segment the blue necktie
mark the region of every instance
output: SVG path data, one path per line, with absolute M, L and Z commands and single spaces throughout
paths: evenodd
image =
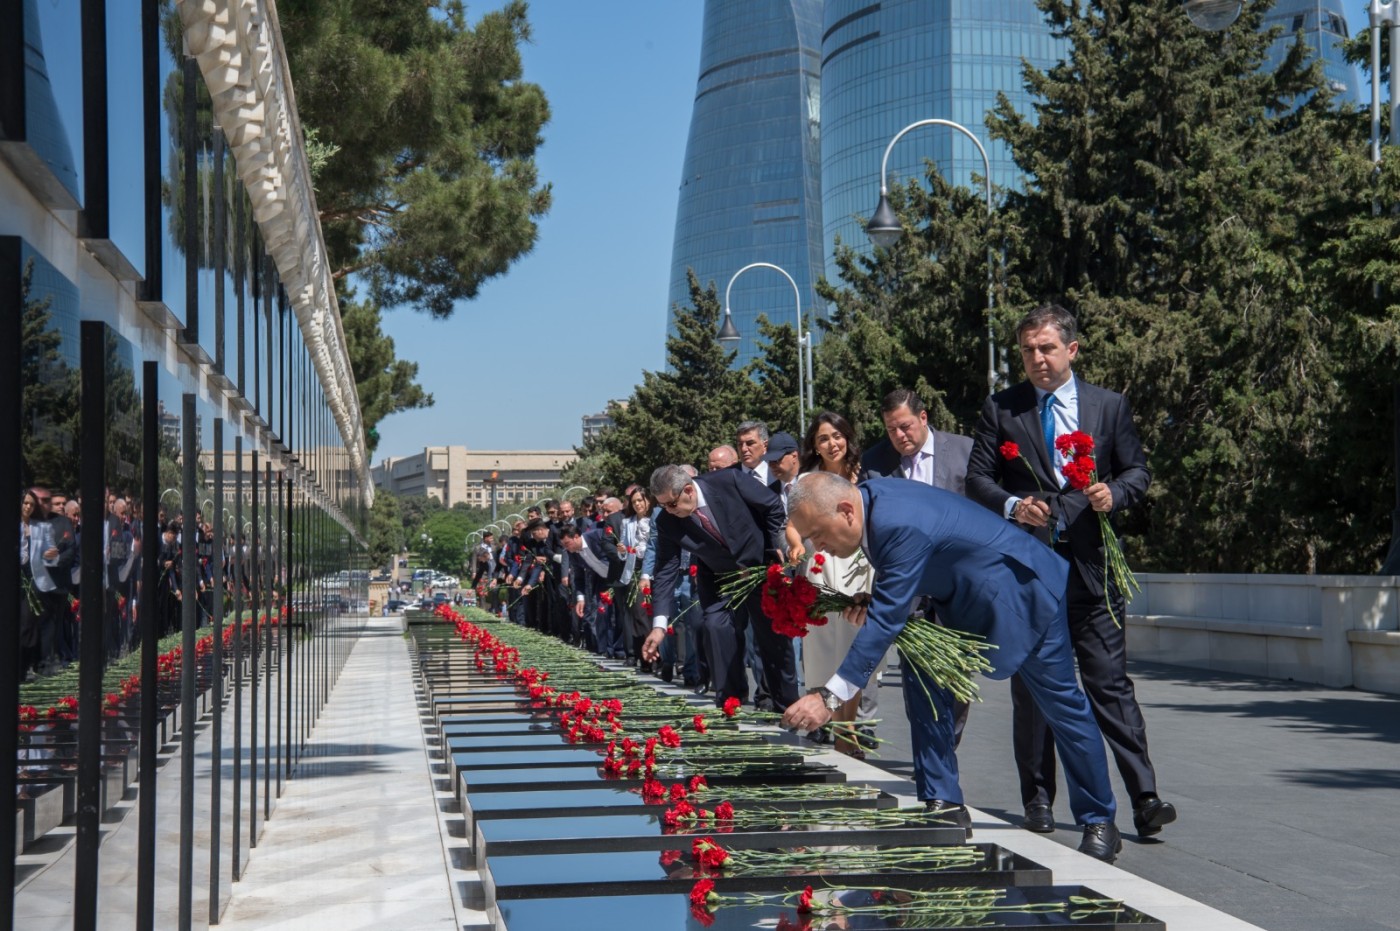
M 1056 432 L 1056 427 L 1053 409 L 1057 399 L 1052 392 L 1045 396 L 1040 418 L 1045 442 L 1051 465 L 1051 476 L 1053 480 L 1057 477 L 1054 469 L 1057 454 L 1055 446 Z M 1058 533 L 1057 520 L 1052 513 L 1052 522 L 1050 527 L 1052 544 L 1058 541 Z
M 1056 402 L 1054 394 L 1047 394 L 1044 399 L 1040 417 L 1044 440 L 1053 470 L 1056 458 L 1055 440 L 1056 436 L 1056 428 L 1053 408 Z

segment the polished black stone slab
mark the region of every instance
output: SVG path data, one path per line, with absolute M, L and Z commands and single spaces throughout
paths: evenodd
M 787 927 L 795 929 L 807 926 L 794 908 L 773 904 L 724 906 L 714 912 L 711 923 L 703 925 L 691 914 L 687 892 L 645 895 L 608 895 L 605 888 L 601 894 L 563 898 L 501 899 L 491 916 L 498 931 L 568 928 L 573 929 L 644 928 L 648 931 L 698 931 L 704 926 L 716 931 L 749 931 L 755 928 Z M 850 916 L 838 925 L 819 915 L 812 915 L 811 928 L 890 929 L 913 931 L 954 927 L 1003 928 L 1069 928 L 1078 931 L 1165 931 L 1166 923 L 1126 906 L 1116 913 L 1095 912 L 1073 917 L 1069 909 L 1055 913 L 992 912 L 975 921 L 970 916 L 956 922 L 949 916 L 908 914 L 885 917 L 864 915 Z M 1094 891 L 1081 886 L 1032 886 L 1006 888 L 1004 904 L 1022 904 L 1050 901 L 1067 902 L 1070 895 L 1105 898 Z M 843 896 L 853 904 L 870 901 L 870 892 L 847 892 Z M 724 894 L 723 880 L 717 882 L 716 891 Z
M 599 780 L 595 783 L 575 783 L 566 791 L 541 786 L 531 782 L 528 771 L 510 771 L 520 773 L 516 787 L 495 791 L 466 790 L 462 780 L 458 778 L 456 792 L 469 836 L 478 819 L 508 818 L 571 817 L 636 813 L 643 804 L 640 794 L 641 782 L 634 780 Z M 804 781 L 841 781 L 845 776 L 838 771 L 812 767 L 803 771 Z M 842 800 L 847 806 L 874 807 L 892 803 L 876 800 Z M 716 787 L 743 781 L 729 777 L 708 777 L 709 784 Z M 803 803 L 772 803 L 773 808 L 800 809 Z M 769 774 L 763 781 L 768 784 L 783 783 Z M 776 774 L 787 777 L 786 784 L 799 782 L 788 774 Z
M 473 753 L 490 752 L 497 748 L 526 749 L 552 749 L 559 745 L 588 746 L 601 751 L 612 740 L 622 741 L 620 737 L 610 737 L 602 741 L 589 741 L 581 737 L 571 744 L 566 733 L 553 724 L 520 724 L 482 731 L 473 729 L 445 731 L 442 735 L 443 742 L 451 753 Z M 732 731 L 683 742 L 681 749 L 688 754 L 711 757 L 728 753 L 739 759 L 744 748 L 764 748 L 759 752 L 773 752 L 767 749 L 774 746 L 757 735 Z M 785 759 L 800 757 L 795 748 L 792 754 L 784 754 Z
M 596 745 L 562 745 L 556 748 L 533 748 L 512 750 L 489 754 L 479 753 L 453 760 L 458 769 L 490 770 L 495 769 L 516 769 L 534 767 L 577 766 L 596 769 L 601 766 L 603 759 L 601 748 Z
M 453 763 L 459 794 L 516 791 L 521 786 L 563 792 L 592 788 L 607 781 L 641 787 L 641 778 L 607 778 L 602 771 L 600 759 L 595 767 L 559 765 L 525 765 L 512 768 L 481 768 L 473 766 L 470 759 L 460 760 L 454 754 Z M 758 783 L 771 784 L 776 782 L 774 774 L 788 776 L 787 782 L 809 782 L 832 781 L 821 777 L 830 776 L 831 770 L 812 767 L 811 778 L 803 778 L 806 772 L 800 757 L 766 759 L 739 773 L 710 776 L 706 778 L 714 786 Z M 678 774 L 670 774 L 664 764 L 657 767 L 659 778 L 678 779 Z M 785 761 L 793 768 L 786 771 L 776 769 Z M 694 772 L 704 772 L 705 766 L 701 764 L 694 766 Z
M 503 735 L 551 732 L 562 736 L 564 733 L 557 718 L 542 717 L 535 719 L 522 718 L 517 720 L 461 723 L 443 723 L 440 727 L 441 736 L 449 739 L 460 736 Z M 717 728 L 704 735 L 696 734 L 688 728 L 681 731 L 683 740 L 686 744 L 702 745 L 715 742 L 762 742 L 762 737 L 752 732 L 742 732 L 733 728 Z M 652 734 L 660 727 L 653 722 L 634 721 L 630 716 L 621 722 L 624 726 L 624 733 L 629 733 L 637 740 L 639 736 Z M 673 714 L 666 718 L 666 722 L 678 722 L 679 716 Z M 621 734 L 611 735 L 621 739 Z
M 538 766 L 546 767 L 565 766 L 584 766 L 595 770 L 601 765 L 602 757 L 596 747 L 564 745 L 553 749 L 535 749 L 508 751 L 495 754 L 472 754 L 468 765 L 474 770 L 517 769 Z M 454 765 L 467 765 L 464 760 L 454 759 Z
M 503 855 L 498 851 L 478 860 L 484 893 L 483 901 L 468 906 L 491 909 L 500 900 L 532 898 L 607 895 L 642 895 L 671 890 L 687 892 L 698 878 L 723 879 L 725 891 L 801 891 L 805 885 L 845 885 L 853 887 L 897 886 L 903 888 L 958 887 L 995 888 L 1051 884 L 1050 869 L 992 844 L 974 845 L 979 860 L 976 864 L 942 867 L 919 864 L 873 871 L 868 869 L 843 870 L 838 864 L 819 872 L 796 866 L 769 868 L 763 876 L 740 871 L 709 872 L 692 861 L 690 837 L 679 837 L 672 847 L 661 850 L 617 850 L 589 852 Z M 727 836 L 716 836 L 717 843 L 737 851 Z M 855 847 L 893 846 L 840 843 L 819 846 Z M 793 846 L 774 849 L 794 851 Z
M 472 733 L 470 729 L 479 725 L 493 725 L 535 723 L 547 723 L 557 727 L 557 713 L 542 709 L 488 709 L 477 712 L 458 713 L 454 712 L 442 715 L 438 719 L 439 727 L 445 733 Z M 689 720 L 698 710 L 674 708 L 654 711 L 632 712 L 620 718 L 626 726 L 633 729 L 654 729 L 664 723 Z M 736 724 L 728 721 L 716 721 L 712 715 L 708 725 L 711 731 L 730 733 L 740 732 Z M 743 733 L 759 733 L 755 731 L 743 731 Z
M 659 851 L 689 846 L 693 837 L 711 832 L 664 834 L 661 819 L 665 805 L 638 805 L 632 809 L 611 809 L 609 813 L 583 818 L 570 814 L 541 813 L 538 817 L 498 818 L 484 816 L 477 820 L 470 835 L 478 862 L 498 855 L 549 854 L 620 850 Z M 790 826 L 779 823 L 738 827 L 722 833 L 726 847 L 758 848 L 803 845 L 876 844 L 907 846 L 950 846 L 964 842 L 963 829 L 950 825 L 913 822 L 897 826 L 866 827 L 835 825 Z M 852 807 L 857 800 L 830 800 L 811 803 L 811 807 Z

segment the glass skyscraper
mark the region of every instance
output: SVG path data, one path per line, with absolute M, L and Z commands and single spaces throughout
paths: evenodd
M 693 269 L 703 286 L 714 281 L 721 295 L 733 274 L 752 262 L 768 262 L 784 268 L 798 285 L 803 313 L 812 317 L 815 305 L 814 281 L 823 271 L 820 164 L 820 0 L 706 0 L 699 74 L 679 194 L 668 309 L 669 329 L 674 332 L 673 305 L 690 305 L 686 269 Z M 735 325 L 743 336 L 735 363 L 741 365 L 755 356 L 756 317 L 763 312 L 773 323 L 796 322 L 793 288 L 780 274 L 769 269 L 754 269 L 735 282 L 731 306 Z
M 1031 103 L 1023 88 L 1022 58 L 1044 70 L 1063 58 L 1065 43 L 1054 38 L 1033 0 L 882 0 L 826 0 L 822 39 L 823 116 L 822 137 L 823 247 L 827 276 L 835 282 L 834 239 L 868 253 L 870 247 L 863 229 L 878 200 L 880 161 L 886 145 L 900 129 L 921 119 L 940 118 L 963 124 L 987 147 L 994 185 L 1019 186 L 1019 172 L 1004 145 L 988 138 L 984 114 L 995 106 L 997 92 L 1004 92 L 1019 110 L 1027 112 Z M 925 159 L 932 159 L 952 184 L 972 185 L 985 171 L 975 145 L 953 129 L 935 126 L 917 129 L 902 139 L 891 154 L 888 173 L 891 187 L 923 175 Z
M 1327 81 L 1334 93 L 1336 104 L 1367 104 L 1370 94 L 1364 91 L 1356 68 L 1344 60 L 1342 47 L 1349 35 L 1347 21 L 1340 0 L 1279 0 L 1265 16 L 1261 28 L 1282 27 L 1283 33 L 1272 43 L 1264 68 L 1274 69 L 1281 63 L 1300 31 L 1315 55 L 1320 54 Z

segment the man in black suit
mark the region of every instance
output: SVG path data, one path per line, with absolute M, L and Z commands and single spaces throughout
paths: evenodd
M 1124 630 L 1114 618 L 1126 617 L 1124 594 L 1108 584 L 1099 514 L 1113 514 L 1142 500 L 1152 478 L 1125 397 L 1075 378 L 1071 369 L 1078 352 L 1075 318 L 1059 305 L 1045 305 L 1031 312 L 1017 326 L 1017 337 L 1027 381 L 991 396 L 985 404 L 968 467 L 968 495 L 1009 520 L 1015 521 L 1050 545 L 1070 563 L 1067 599 L 1070 631 L 1083 685 L 1100 727 L 1114 755 L 1133 804 L 1135 828 L 1140 836 L 1154 835 L 1177 817 L 1174 807 L 1158 798 L 1155 771 L 1149 756 L 1143 717 L 1127 672 Z M 1054 831 L 1055 760 L 1052 733 L 1018 678 L 1012 678 L 1013 739 L 1026 815 L 1025 828 L 1042 833 Z M 1067 460 L 1053 448 L 1056 437 L 1078 430 L 1092 435 L 1098 481 L 1081 491 L 1068 488 L 1062 470 Z M 1022 456 L 1008 458 L 1000 451 L 1006 442 L 1016 443 Z
M 618 585 L 625 566 L 625 561 L 604 530 L 596 529 L 580 532 L 575 524 L 571 522 L 562 525 L 559 532 L 561 547 L 572 557 L 575 596 L 574 615 L 586 623 L 585 612 L 589 599 Z
M 698 632 L 705 645 L 717 706 L 732 696 L 745 701 L 748 691 L 744 666 L 745 628 L 751 624 L 762 659 L 768 694 L 779 711 L 798 698 L 792 639 L 775 634 L 760 607 L 760 591 L 758 587 L 742 602 L 733 606 L 719 591 L 720 575 L 784 560 L 786 518 L 779 495 L 738 469 L 724 469 L 692 478 L 681 465 L 665 465 L 654 471 L 650 479 L 650 491 L 663 510 L 656 520 L 653 544 L 657 547 L 653 582 L 654 626 L 643 645 L 643 659 L 655 662 L 675 605 L 675 590 L 681 573 L 687 571 L 680 552 L 688 549 L 698 568 L 694 581 L 700 614 Z

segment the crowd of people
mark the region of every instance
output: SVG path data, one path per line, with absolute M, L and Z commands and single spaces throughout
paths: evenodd
M 184 584 L 183 554 L 187 539 L 197 552 L 196 604 L 197 626 L 205 626 L 212 616 L 215 584 L 213 571 L 214 529 L 199 511 L 187 529 L 181 513 L 168 514 L 162 504 L 158 509 L 159 538 L 154 547 L 144 547 L 142 501 L 109 492 L 99 533 L 102 537 L 103 653 L 108 661 L 126 655 L 138 644 L 145 617 L 155 624 L 159 638 L 181 630 Z M 56 674 L 79 659 L 81 569 L 80 546 L 84 531 L 80 498 L 36 486 L 21 493 L 20 554 L 21 577 L 19 674 L 25 682 Z M 246 594 L 252 583 L 252 567 L 245 539 L 230 537 L 221 551 L 225 599 L 240 585 Z M 142 586 L 142 563 L 148 551 L 158 560 L 157 587 L 148 597 Z
M 1152 836 L 1177 818 L 1176 808 L 1159 797 L 1143 719 L 1126 666 L 1125 597 L 1108 572 L 1103 529 L 1112 516 L 1144 499 L 1151 477 L 1126 398 L 1074 376 L 1078 347 L 1075 317 L 1056 304 L 1026 315 L 1015 331 L 1026 380 L 988 398 L 973 438 L 931 429 L 925 404 L 913 391 L 898 387 L 881 400 L 885 435 L 864 449 L 849 421 L 837 411 L 817 414 L 801 439 L 754 421 L 737 424 L 734 443 L 710 450 L 703 474 L 690 464 L 665 464 L 618 496 L 606 487 L 579 502 L 550 501 L 517 525 L 499 548 L 489 538 L 478 548 L 475 580 L 493 607 L 512 619 L 661 676 L 713 694 L 717 705 L 734 698 L 783 713 L 785 725 L 816 735 L 832 721 L 858 721 L 878 690 L 873 686 L 905 624 L 917 618 L 985 638 L 994 647 L 992 679 L 1010 678 L 1013 703 L 1013 753 L 1020 777 L 1025 829 L 1045 833 L 1055 830 L 1056 756 L 1065 774 L 1069 806 L 1083 833 L 1080 851 L 1111 862 L 1121 848 L 1105 742 L 1124 780 L 1137 834 Z M 958 776 L 956 749 L 969 719 L 967 706 L 906 662 L 901 673 L 920 800 L 971 831 Z M 777 563 L 798 567 L 855 604 L 798 640 L 776 633 L 761 608 L 758 589 L 737 600 L 721 590 L 735 571 Z M 1092 475 L 1072 483 L 1070 473 L 1082 466 L 1064 440 L 1085 435 L 1093 441 Z M 859 739 L 837 742 L 840 751 L 861 756 Z

